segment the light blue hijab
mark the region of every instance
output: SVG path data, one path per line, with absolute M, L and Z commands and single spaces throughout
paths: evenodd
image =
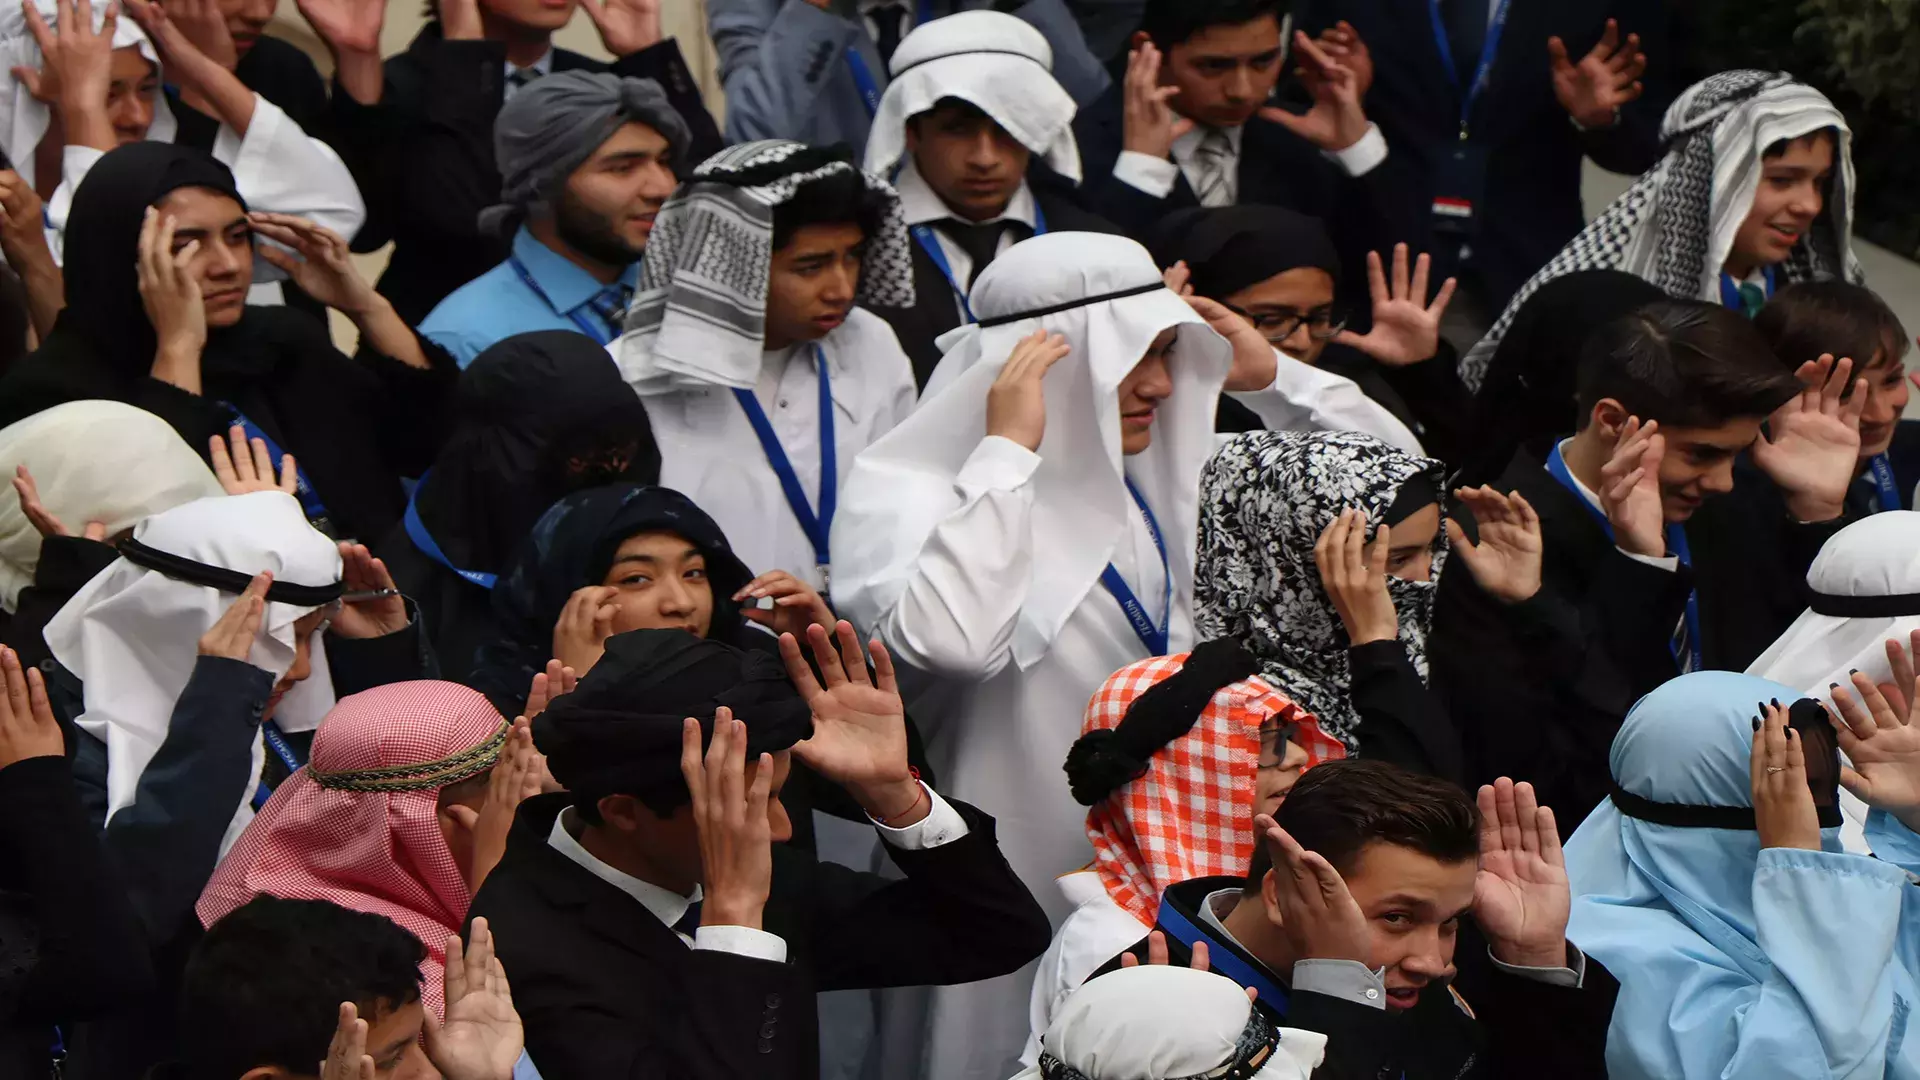
M 1908 1035 L 1910 1011 L 1920 999 L 1920 892 L 1899 865 L 1842 852 L 1837 829 L 1823 830 L 1824 851 L 1761 849 L 1757 832 L 1659 825 L 1625 816 L 1608 800 L 1587 817 L 1565 848 L 1574 899 L 1567 937 L 1616 976 L 1621 986 L 1607 1041 L 1607 1067 L 1612 1080 L 1870 1080 L 1920 1080 L 1920 1035 Z M 1636 703 L 1613 742 L 1609 766 L 1621 789 L 1658 803 L 1751 807 L 1749 756 L 1758 701 L 1798 699 L 1800 692 L 1768 680 L 1709 670 L 1675 678 Z M 1869 825 L 1885 858 L 1920 866 L 1920 839 L 1877 811 Z

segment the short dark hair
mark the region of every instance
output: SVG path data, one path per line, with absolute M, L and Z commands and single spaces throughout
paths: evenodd
M 1375 759 L 1346 759 L 1322 764 L 1304 772 L 1274 815 L 1276 822 L 1307 850 L 1320 854 L 1343 874 L 1351 872 L 1365 846 L 1377 842 L 1406 847 L 1449 865 L 1476 858 L 1479 850 L 1479 815 L 1476 805 L 1458 785 Z
M 1908 347 L 1907 333 L 1897 316 L 1880 297 L 1871 290 L 1842 280 L 1798 282 L 1779 291 L 1759 312 L 1754 321 L 1756 329 L 1767 339 L 1778 359 L 1791 371 L 1825 354 L 1853 359 L 1856 373 L 1871 364 L 1877 352 L 1888 362 L 1900 362 Z
M 772 246 L 776 251 L 786 247 L 798 230 L 809 225 L 850 223 L 857 224 L 869 240 L 877 235 L 884 221 L 887 207 L 887 197 L 869 187 L 863 175 L 843 169 L 800 184 L 788 201 L 774 207 Z
M 367 1019 L 420 998 L 420 964 L 428 953 L 418 938 L 385 916 L 349 910 L 326 901 L 282 899 L 264 893 L 219 919 L 195 945 L 185 968 L 180 998 L 181 1046 L 191 1076 L 234 1078 L 253 1068 L 275 1066 L 303 1076 L 324 1058 L 338 1023 L 339 1004 L 352 1000 Z
M 1828 126 L 1795 137 L 1776 140 L 1763 149 L 1761 156 L 1763 161 L 1784 155 L 1791 144 L 1800 140 L 1816 136 L 1825 135 L 1833 141 L 1837 153 L 1839 134 L 1837 127 Z
M 1163 51 L 1187 41 L 1200 32 L 1213 26 L 1240 26 L 1269 16 L 1282 23 L 1284 5 L 1282 0 L 1147 0 L 1139 28 Z
M 1653 302 L 1601 326 L 1580 355 L 1577 394 L 1580 429 L 1588 426 L 1595 403 L 1610 398 L 1617 401 L 1632 415 L 1676 428 L 1711 427 L 1736 418 L 1765 417 L 1803 390 L 1793 372 L 1784 370 L 1766 340 L 1747 318 L 1723 306 L 1695 301 L 1667 300 Z

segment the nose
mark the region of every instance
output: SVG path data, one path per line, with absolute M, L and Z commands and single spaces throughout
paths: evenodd
M 657 164 L 648 171 L 646 183 L 641 192 L 642 198 L 657 207 L 663 203 L 670 196 L 677 186 L 677 179 L 671 168 L 663 164 Z
M 211 276 L 217 278 L 230 277 L 242 271 L 242 265 L 234 246 L 217 241 L 212 244 L 212 260 L 209 266 Z
M 1723 494 L 1733 489 L 1733 458 L 1726 458 L 1716 464 L 1701 476 L 1700 483 L 1704 491 L 1715 494 Z
M 1243 102 L 1253 94 L 1253 82 L 1251 72 L 1246 66 L 1236 65 L 1223 82 L 1222 87 L 1224 95 L 1230 102 Z
M 859 272 L 859 263 L 855 260 L 845 260 L 827 270 L 823 276 L 821 299 L 836 305 L 851 303 L 857 289 Z
M 1450 974 L 1452 965 L 1447 950 L 1442 949 L 1442 943 L 1438 928 L 1429 928 L 1418 936 L 1397 966 L 1408 974 L 1432 980 L 1442 979 Z
M 240 10 L 240 17 L 245 23 L 257 27 L 264 27 L 270 22 L 275 10 L 274 0 L 249 0 Z
M 1901 411 L 1894 406 L 1888 395 L 1875 389 L 1868 391 L 1869 396 L 1862 414 L 1863 424 L 1882 425 L 1892 422 Z
M 992 131 L 980 130 L 970 142 L 967 149 L 966 161 L 969 166 L 977 171 L 991 171 L 998 161 L 994 137 Z
M 1819 183 L 1810 181 L 1796 190 L 1790 209 L 1796 216 L 1809 221 L 1819 215 L 1824 206 L 1824 194 Z
M 661 586 L 662 593 L 659 610 L 664 615 L 677 617 L 690 614 L 693 608 L 691 592 L 682 579 L 675 577 L 666 580 Z
M 1171 397 L 1173 390 L 1166 354 L 1151 358 L 1135 388 L 1135 395 L 1146 402 L 1156 402 Z

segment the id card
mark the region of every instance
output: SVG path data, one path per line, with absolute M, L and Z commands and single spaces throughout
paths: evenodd
M 1433 176 L 1433 226 L 1438 234 L 1457 235 L 1470 232 L 1478 205 L 1484 195 L 1486 152 L 1485 147 L 1468 140 L 1455 143 L 1437 159 Z

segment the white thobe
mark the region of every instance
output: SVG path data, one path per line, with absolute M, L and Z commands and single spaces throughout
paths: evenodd
M 1060 894 L 1073 908 L 1039 963 L 1029 998 L 1030 1035 L 1021 1060 L 1027 1067 L 1038 1061 L 1041 1037 L 1048 1031 L 1062 1003 L 1093 974 L 1116 956 L 1133 946 L 1152 929 L 1114 901 L 1096 869 L 1085 869 L 1061 877 L 1057 883 Z

